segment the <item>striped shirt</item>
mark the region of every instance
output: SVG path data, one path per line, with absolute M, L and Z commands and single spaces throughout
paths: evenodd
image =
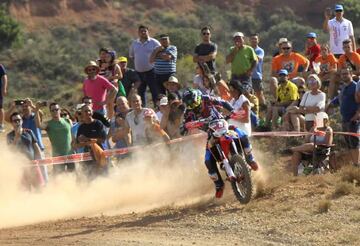
M 175 46 L 171 45 L 170 45 L 159 54 L 160 55 L 163 53 L 171 55 L 172 59 L 168 61 L 157 57 L 155 60 L 154 67 L 156 75 L 157 74 L 169 74 L 176 73 L 176 67 L 177 53 L 177 49 Z

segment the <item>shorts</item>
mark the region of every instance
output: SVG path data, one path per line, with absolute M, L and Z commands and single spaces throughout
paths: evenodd
M 344 132 L 359 133 L 360 133 L 360 122 L 358 121 L 356 122 L 347 122 L 342 124 L 342 128 Z M 360 137 L 356 136 L 344 135 L 345 140 L 348 148 L 351 149 L 355 149 L 360 148 Z
M 263 84 L 261 79 L 254 79 L 253 77 L 252 82 L 252 86 L 255 92 L 258 92 L 263 91 Z

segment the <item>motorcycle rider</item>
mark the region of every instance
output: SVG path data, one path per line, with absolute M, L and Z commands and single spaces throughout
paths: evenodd
M 183 94 L 183 101 L 187 107 L 185 112 L 184 119 L 185 123 L 192 121 L 209 118 L 216 119 L 225 119 L 219 111 L 222 107 L 223 108 L 230 112 L 233 112 L 233 107 L 227 102 L 223 100 L 212 97 L 208 95 L 202 95 L 200 91 L 196 89 L 187 89 Z M 211 144 L 211 137 L 209 133 L 205 155 L 205 164 L 208 170 L 209 177 L 214 181 L 216 190 L 215 197 L 217 198 L 221 198 L 223 194 L 224 188 L 224 183 L 220 174 L 217 166 L 217 162 L 215 158 L 212 154 L 210 150 Z M 257 164 L 251 151 L 252 147 L 248 138 L 248 137 L 244 131 L 234 126 L 230 126 L 237 134 L 240 140 L 245 152 L 247 162 L 251 167 L 254 171 L 258 169 L 258 164 Z M 231 180 L 236 179 L 235 175 L 227 177 Z M 207 126 L 201 128 L 205 131 L 207 131 Z

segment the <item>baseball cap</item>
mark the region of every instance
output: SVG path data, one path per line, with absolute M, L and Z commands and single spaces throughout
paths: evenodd
M 306 37 L 309 38 L 316 38 L 317 37 L 316 33 L 312 32 L 308 33 Z
M 336 11 L 340 10 L 343 11 L 343 5 L 339 4 L 336 4 L 334 8 L 335 12 Z
M 177 78 L 174 76 L 170 76 L 168 80 L 166 81 L 176 83 L 178 84 L 179 83 Z
M 238 37 L 244 37 L 244 34 L 241 32 L 237 32 L 233 34 L 233 38 Z
M 165 97 L 161 98 L 160 102 L 160 106 L 167 105 L 168 103 L 168 99 L 165 95 Z
M 280 38 L 278 42 L 278 45 L 280 45 L 280 44 L 288 42 L 288 39 L 286 38 Z
M 288 71 L 286 69 L 282 69 L 278 71 L 278 75 L 288 75 Z
M 126 57 L 122 56 L 118 58 L 118 62 L 127 62 L 128 61 Z

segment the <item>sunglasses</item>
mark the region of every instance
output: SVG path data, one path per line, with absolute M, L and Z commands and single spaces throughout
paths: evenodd
M 341 10 L 336 10 L 335 12 L 339 13 L 337 12 L 344 12 Z
M 21 119 L 15 119 L 11 121 L 14 123 L 20 123 L 21 121 Z
M 52 112 L 57 112 L 61 109 L 59 108 L 55 108 L 50 110 Z
M 290 50 L 292 48 L 290 47 L 284 47 L 281 49 L 286 50 Z
M 90 68 L 86 70 L 88 71 L 86 72 L 94 72 L 98 70 L 94 68 Z
M 66 113 L 61 113 L 60 116 L 63 117 L 67 117 L 69 115 Z
M 207 36 L 211 34 L 209 32 L 205 32 L 201 34 L 205 36 L 206 35 Z

